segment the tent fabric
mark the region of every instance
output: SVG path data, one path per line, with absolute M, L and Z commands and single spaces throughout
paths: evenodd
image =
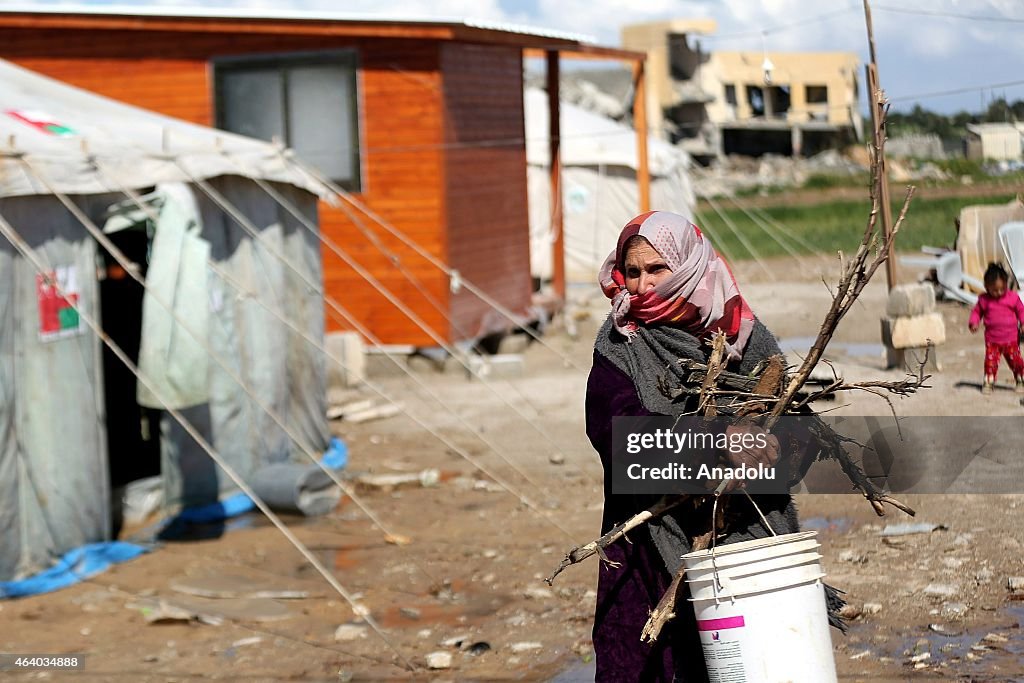
M 102 388 L 97 380 L 102 374 L 100 341 L 89 328 L 72 320 L 62 330 L 43 333 L 42 307 L 55 302 L 44 297 L 35 265 L 19 255 L 6 240 L 0 240 L 0 292 L 0 351 L 0 395 L 0 425 L 7 425 L 0 437 L 0 555 L 0 580 L 35 571 L 67 550 L 90 541 L 106 539 L 109 534 L 110 514 Z M 97 253 L 95 242 L 64 207 L 50 197 L 0 198 L 0 213 L 64 282 L 67 293 L 77 295 L 77 306 L 98 320 L 99 316 L 98 284 L 95 275 Z M 78 207 L 94 217 L 112 202 L 111 195 L 77 198 Z
M 596 283 L 600 266 L 613 248 L 623 225 L 638 212 L 638 193 L 635 175 L 630 169 L 580 166 L 563 168 L 563 223 L 566 278 L 571 283 Z M 554 235 L 551 229 L 550 181 L 547 169 L 531 166 L 528 171 L 531 237 L 531 272 L 536 277 L 550 279 L 552 270 L 551 260 Z M 672 176 L 651 178 L 651 206 L 686 216 L 692 216 L 692 198 L 683 188 L 688 188 L 688 176 L 684 168 L 678 168 Z
M 568 166 L 622 166 L 636 170 L 638 166 L 637 139 L 635 130 L 606 117 L 588 111 L 564 101 L 560 103 L 561 163 Z M 526 88 L 524 95 L 524 107 L 527 159 L 528 165 L 549 166 L 548 120 L 549 114 L 546 92 L 536 88 Z M 688 155 L 665 141 L 648 136 L 648 164 L 651 175 L 669 175 L 678 164 L 688 165 Z
M 179 183 L 159 185 L 154 193 L 160 203 L 151 248 L 151 264 L 146 275 L 146 292 L 144 296 L 139 371 L 155 386 L 156 392 L 140 382 L 137 389 L 139 405 L 154 408 L 183 408 L 207 402 L 209 398 L 207 380 L 209 360 L 205 345 L 209 320 L 209 306 L 195 304 L 208 301 L 208 277 L 209 243 L 201 237 L 202 226 L 198 222 L 198 210 L 195 199 L 186 185 Z M 170 305 L 170 311 L 161 303 Z
M 570 282 L 595 282 L 600 266 L 613 247 L 623 224 L 640 211 L 636 176 L 638 154 L 635 130 L 562 101 L 560 108 L 563 215 L 566 278 Z M 531 243 L 531 272 L 537 278 L 550 279 L 552 271 L 551 253 L 554 236 L 551 226 L 547 95 L 542 91 L 530 87 L 524 97 L 527 143 L 529 211 Z M 648 137 L 651 207 L 691 217 L 695 201 L 688 174 L 690 159 L 685 152 L 657 139 Z
M 959 213 L 959 228 L 956 245 L 961 257 L 964 274 L 980 282 L 989 263 L 997 262 L 1009 267 L 998 238 L 998 229 L 1007 222 L 1024 220 L 1024 203 L 1019 199 L 1015 199 L 1006 204 L 996 205 L 977 205 L 965 207 Z M 984 289 L 975 284 L 967 287 L 979 295 Z
M 324 332 L 322 277 L 318 237 L 215 150 L 217 141 L 245 164 L 247 172 L 270 182 L 313 226 L 317 223 L 317 191 L 305 174 L 291 169 L 272 146 L 179 122 L 102 99 L 0 61 L 0 131 L 60 193 L 67 193 L 92 223 L 102 226 L 124 196 L 110 179 L 133 189 L 189 180 L 174 164 L 175 156 L 247 216 L 260 236 L 259 244 L 194 184 L 178 185 L 179 200 L 194 205 L 195 226 L 182 216 L 171 240 L 191 235 L 209 255 L 207 263 L 181 268 L 174 249 L 153 249 L 148 268 L 166 276 L 159 286 L 163 301 L 179 301 L 178 314 L 208 319 L 203 341 L 298 438 L 298 447 L 214 359 L 198 365 L 189 380 L 189 396 L 173 398 L 185 417 L 244 479 L 274 463 L 308 460 L 299 451 L 323 452 L 328 446 L 325 363 L 315 344 L 322 345 Z M 32 575 L 72 548 L 110 539 L 112 518 L 107 447 L 102 342 L 30 262 L 5 239 L 0 239 L 0 581 Z M 99 248 L 84 226 L 32 174 L 11 158 L 0 158 L 0 213 L 46 263 L 63 290 L 94 320 L 100 321 Z M 212 504 L 236 488 L 177 421 L 164 411 L 160 423 L 162 470 L 168 506 Z M 165 337 L 154 348 L 166 355 L 168 334 L 202 347 L 157 305 L 143 307 L 142 333 Z M 57 128 L 35 130 L 26 121 L 42 121 L 42 112 L 55 116 Z M 164 383 L 175 371 L 150 365 L 148 370 Z M 284 253 L 302 275 L 289 270 L 272 252 Z M 93 153 L 108 173 L 98 174 L 86 155 Z M 158 309 L 166 325 L 153 324 Z M 173 155 L 160 153 L 162 138 Z M 288 324 L 271 314 L 259 302 L 277 312 Z M 223 277 L 242 287 L 241 295 Z
M 0 139 L 27 156 L 40 175 L 44 175 L 56 191 L 68 194 L 95 194 L 114 190 L 104 175 L 111 174 L 133 190 L 167 182 L 187 182 L 191 176 L 201 179 L 238 173 L 239 164 L 252 177 L 288 183 L 325 197 L 330 191 L 293 167 L 273 144 L 178 120 L 93 94 L 0 60 Z M 0 197 L 50 194 L 45 184 L 25 171 L 18 159 L 0 156 Z
M 326 423 L 326 367 L 323 356 L 305 339 L 287 326 L 267 308 L 293 323 L 308 338 L 322 341 L 324 326 L 322 289 L 308 287 L 307 281 L 321 285 L 319 240 L 270 197 L 243 178 L 225 177 L 211 180 L 212 187 L 241 211 L 260 233 L 260 240 L 252 240 L 236 222 L 222 212 L 207 195 L 196 192 L 204 239 L 210 243 L 211 261 L 247 294 L 238 297 L 233 287 L 216 274 L 209 278 L 210 325 L 208 343 L 215 355 L 228 363 L 231 374 L 215 361 L 209 363 L 209 403 L 185 411 L 210 431 L 204 433 L 223 457 L 245 479 L 260 466 L 290 460 L 306 461 L 283 429 L 233 380 L 231 373 L 241 378 L 263 405 L 269 407 L 314 454 L 322 453 L 330 440 Z M 211 503 L 234 486 L 168 415 L 163 422 L 164 442 L 174 447 L 164 451 L 165 472 L 195 473 L 178 481 L 165 475 L 167 501 L 189 505 Z M 316 198 L 297 188 L 282 185 L 273 187 L 310 220 L 316 221 Z M 283 255 L 303 273 L 302 278 L 291 270 L 275 254 Z M 186 490 L 188 481 L 201 488 Z

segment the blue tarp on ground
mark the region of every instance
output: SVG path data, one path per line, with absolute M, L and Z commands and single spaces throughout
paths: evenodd
M 133 559 L 149 551 L 146 547 L 119 541 L 90 544 L 76 548 L 68 552 L 53 566 L 31 577 L 16 581 L 0 582 L 0 599 L 22 597 L 55 591 L 74 584 L 101 573 L 113 565 Z
M 119 541 L 86 544 L 65 553 L 55 565 L 30 577 L 14 581 L 0 582 L 0 599 L 23 597 L 51 592 L 67 587 L 106 571 L 110 566 L 130 560 L 150 551 L 151 547 Z M 159 534 L 159 538 L 167 540 L 183 537 L 190 525 L 214 524 L 252 511 L 257 508 L 250 497 L 242 493 L 237 493 L 212 504 L 186 508 L 165 524 Z M 329 448 L 322 457 L 323 464 L 334 470 L 343 469 L 347 464 L 348 455 L 347 444 L 337 437 L 332 437 Z

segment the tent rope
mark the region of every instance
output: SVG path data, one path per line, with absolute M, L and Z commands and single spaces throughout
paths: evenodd
M 370 229 L 359 215 L 347 203 L 335 201 L 330 204 L 341 210 L 363 236 L 367 238 L 374 247 L 389 259 L 406 278 L 448 323 L 460 338 L 467 339 L 472 338 L 429 291 L 425 284 L 407 267 L 403 263 L 399 255 L 387 247 L 376 233 Z M 505 379 L 504 384 L 521 399 L 523 403 L 533 409 L 533 419 L 541 416 L 530 400 L 515 383 Z M 258 183 L 263 179 L 252 178 L 238 161 L 228 156 L 239 170 Z M 587 478 L 596 484 L 596 479 L 580 466 L 579 471 Z M 316 231 L 317 239 L 322 239 L 321 233 Z
M 713 245 L 717 251 L 724 256 L 730 265 L 739 261 L 735 258 L 735 254 L 728 249 L 723 241 L 718 239 L 719 235 L 717 235 L 711 225 L 698 210 L 694 206 L 693 211 L 694 217 L 702 233 L 710 235 L 717 242 Z
M 304 163 L 292 154 L 290 150 L 284 150 L 281 154 L 287 161 L 313 179 L 330 189 L 334 196 L 348 203 L 370 218 L 389 234 L 395 237 L 436 268 L 451 278 L 457 278 L 460 284 L 519 329 L 528 335 L 542 346 L 560 358 L 567 367 L 574 367 L 582 372 L 587 373 L 590 369 L 583 368 L 570 357 L 549 344 L 535 330 L 523 324 L 522 319 L 473 283 L 462 276 L 396 228 L 389 222 L 341 187 L 329 179 L 322 176 L 320 172 Z
M 820 255 L 820 251 L 791 229 L 774 219 L 761 209 L 757 207 L 744 205 L 734 191 L 728 190 L 724 194 L 734 205 L 760 227 L 792 256 L 802 263 L 806 263 L 777 235 L 771 232 L 766 226 L 773 226 L 776 231 L 783 234 L 803 248 L 811 255 Z M 699 168 L 696 169 L 705 178 L 711 177 L 708 171 Z M 709 199 L 711 195 L 707 193 L 701 193 L 700 198 Z M 758 224 L 758 217 L 764 225 Z
M 260 245 L 299 276 L 312 290 L 322 294 L 322 286 L 312 281 L 286 257 L 267 246 L 255 226 L 230 203 L 206 182 L 193 176 L 178 162 L 179 167 L 186 176 L 235 221 Z M 361 333 L 377 341 L 373 343 L 380 344 L 379 340 L 331 297 L 324 295 L 324 299 L 330 308 L 341 315 Z M 443 406 L 445 402 L 430 390 L 428 386 L 400 363 L 394 354 L 386 353 L 387 358 L 399 366 L 401 370 Z M 499 450 L 494 450 L 495 454 L 507 465 L 534 486 L 544 492 L 544 488 Z M 555 520 L 550 518 L 538 505 L 524 496 L 517 495 L 523 503 L 538 513 L 547 521 L 567 535 L 572 535 L 567 529 Z M 503 483 L 503 479 L 495 478 L 497 482 L 515 495 L 515 489 L 509 488 Z M 488 476 L 495 477 L 492 473 L 481 468 Z M 453 412 L 460 420 L 464 418 Z
M 762 209 L 757 207 L 749 207 L 751 212 L 759 217 L 767 223 L 805 249 L 809 253 L 817 256 L 825 260 L 832 261 L 829 256 L 821 253 L 821 251 L 790 228 L 773 218 Z
M 534 502 L 503 478 L 466 451 L 404 407 L 398 398 L 375 383 L 364 379 L 361 383 L 385 400 L 401 407 L 402 412 L 417 425 L 449 449 L 457 454 L 478 470 L 495 481 L 500 487 L 515 497 L 526 507 L 537 514 L 546 522 L 552 522 L 545 511 L 541 510 Z M 248 291 L 225 271 L 212 262 L 207 261 L 212 270 L 239 294 L 248 298 L 286 325 L 344 371 L 350 370 L 348 366 L 339 358 L 328 350 L 322 343 L 315 339 L 280 312 L 271 308 L 259 297 Z M 142 199 L 136 193 L 123 186 L 119 190 L 130 198 Z M 568 535 L 568 531 L 556 523 L 555 527 Z
M 402 539 L 401 535 L 394 532 L 366 504 L 349 485 L 339 478 L 336 473 L 320 461 L 311 445 L 293 430 L 277 412 L 262 402 L 251 388 L 227 363 L 219 354 L 215 352 L 196 330 L 179 316 L 165 298 L 148 286 L 135 265 L 68 197 L 54 188 L 46 177 L 38 172 L 27 158 L 23 158 L 22 163 L 67 209 L 89 233 L 98 242 L 110 253 L 122 268 L 152 296 L 154 300 L 172 316 L 175 320 L 231 378 L 248 397 L 284 431 L 301 452 L 316 465 L 391 539 Z
M 741 211 L 758 227 L 770 238 L 778 244 L 795 260 L 804 268 L 810 267 L 803 256 L 796 252 L 794 248 L 785 240 L 781 237 L 775 228 L 765 221 L 759 216 L 751 212 L 736 199 L 734 195 L 730 194 L 727 197 L 733 205 Z
M 730 230 L 743 245 L 762 269 L 769 276 L 772 281 L 777 281 L 775 273 L 768 267 L 759 253 L 750 242 L 743 233 L 725 213 L 714 199 L 708 196 L 704 198 L 712 208 Z
M 383 294 L 410 319 L 429 335 L 492 393 L 544 438 L 558 452 L 554 437 L 541 425 L 515 405 L 503 394 L 497 390 L 492 382 L 473 367 L 417 315 L 364 267 L 328 237 L 322 235 L 315 225 L 290 202 L 270 185 L 261 179 L 251 178 L 272 198 L 303 225 L 306 230 L 316 237 L 366 281 Z M 492 449 L 501 450 L 486 437 L 480 429 L 463 420 L 454 410 L 453 412 L 466 427 L 471 430 Z M 580 473 L 595 483 L 597 482 L 582 466 L 576 466 Z M 380 348 L 384 348 L 378 337 L 367 337 Z M 547 494 L 543 487 L 521 472 L 525 478 Z
M 127 355 L 101 328 L 97 322 L 74 301 L 66 297 L 58 284 L 54 283 L 55 290 L 67 300 L 69 304 L 89 327 L 146 388 L 151 391 L 168 412 L 238 487 L 246 494 L 271 522 L 349 605 L 355 614 L 362 618 L 401 661 L 407 670 L 414 671 L 415 667 L 397 648 L 365 607 L 359 604 L 355 598 L 302 542 L 277 516 L 244 480 L 182 415 L 178 410 L 167 406 L 167 402 L 160 393 L 139 370 Z M 0 231 L 23 256 L 31 262 L 40 275 L 46 276 L 46 267 L 36 256 L 34 251 L 4 217 L 0 215 Z

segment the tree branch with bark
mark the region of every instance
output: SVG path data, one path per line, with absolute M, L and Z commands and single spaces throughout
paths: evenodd
M 886 106 L 883 95 L 878 90 L 875 103 L 882 115 L 876 117 L 871 154 L 871 206 L 859 244 L 851 259 L 838 253 L 840 268 L 838 284 L 831 293 L 832 301 L 811 347 L 796 371 L 790 375 L 783 366 L 781 357 L 762 364 L 749 376 L 726 371 L 722 362 L 721 339 L 712 340 L 712 351 L 707 364 L 686 360 L 679 361 L 684 371 L 682 386 L 673 387 L 662 377 L 658 386 L 666 396 L 681 401 L 696 401 L 696 408 L 690 414 L 748 416 L 759 420 L 762 427 L 770 431 L 784 415 L 816 415 L 810 408 L 812 403 L 841 391 L 864 390 L 884 398 L 893 410 L 889 396 L 908 396 L 927 386 L 928 375 L 924 373 L 927 356 L 914 373 L 898 381 L 846 382 L 831 365 L 833 378 L 821 389 L 809 392 L 805 388 L 840 323 L 849 311 L 879 268 L 890 258 L 894 241 L 904 223 L 914 192 L 909 186 L 897 219 L 889 231 L 879 230 L 880 204 L 885 135 L 884 131 Z M 913 509 L 876 487 L 844 448 L 847 441 L 819 420 L 811 435 L 819 449 L 815 459 L 836 459 L 854 488 L 860 490 L 879 516 L 885 515 L 884 505 L 890 505 L 910 515 L 915 514 Z M 604 549 L 624 537 L 626 533 L 686 503 L 699 504 L 706 496 L 672 495 L 662 497 L 656 504 L 617 526 L 599 539 L 570 550 L 560 565 L 547 580 L 549 584 L 566 568 L 596 554 L 607 560 Z M 644 638 L 654 640 L 667 620 L 674 614 L 674 590 L 668 590 L 644 631 Z M 691 545 L 707 547 L 707 540 L 719 533 L 717 520 L 713 520 L 707 533 L 694 538 Z M 678 587 L 679 576 L 675 576 L 673 586 Z

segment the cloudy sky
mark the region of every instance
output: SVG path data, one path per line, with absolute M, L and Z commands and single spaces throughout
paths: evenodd
M 641 3 L 629 0 L 343 0 L 215 0 L 206 4 L 192 0 L 154 0 L 133 5 L 211 6 L 375 13 L 414 18 L 451 17 L 496 20 L 583 33 L 593 36 L 601 45 L 619 45 L 619 26 L 626 23 L 673 18 L 710 17 L 719 22 L 717 35 L 704 40 L 705 49 L 760 50 L 763 44 L 769 51 L 837 50 L 857 52 L 866 62 L 868 52 L 862 0 L 647 0 Z M 907 110 L 916 102 L 929 109 L 946 113 L 962 109 L 977 111 L 992 98 L 1024 99 L 1024 2 L 1017 0 L 872 0 L 876 47 L 883 87 L 896 110 Z M 27 6 L 25 1 L 0 0 L 0 6 Z M 51 6 L 63 3 L 48 1 L 33 3 Z M 78 2 L 73 4 L 108 5 L 102 2 Z

